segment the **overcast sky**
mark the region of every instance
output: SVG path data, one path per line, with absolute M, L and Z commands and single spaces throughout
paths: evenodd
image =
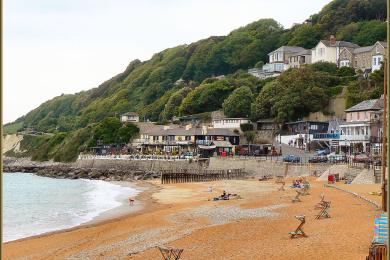
M 130 61 L 137 58 L 144 60 L 149 59 L 153 54 L 166 48 L 189 43 L 214 35 L 226 35 L 232 30 L 262 18 L 274 18 L 287 29 L 294 23 L 299 23 L 320 10 L 329 0 L 217 0 L 147 0 L 143 1 L 121 0 L 4 0 L 3 5 L 4 22 L 3 69 L 3 82 L 4 102 L 3 113 L 4 123 L 12 121 L 32 110 L 45 101 L 63 93 L 74 93 L 96 87 L 102 82 L 123 71 Z

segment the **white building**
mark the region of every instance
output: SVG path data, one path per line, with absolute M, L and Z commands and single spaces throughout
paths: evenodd
M 338 64 L 339 62 L 339 57 L 341 52 L 344 47 L 349 48 L 358 48 L 359 46 L 355 44 L 349 42 L 343 41 L 336 41 L 336 38 L 332 35 L 329 40 L 321 40 L 312 50 L 311 61 L 312 63 L 321 62 L 328 62 Z
M 212 120 L 212 124 L 213 128 L 225 128 L 236 129 L 240 129 L 240 125 L 243 124 L 250 123 L 251 121 L 247 118 L 224 118 L 222 119 L 214 119 Z
M 122 123 L 129 122 L 139 122 L 139 115 L 137 113 L 133 112 L 127 112 L 129 113 L 122 114 L 121 117 L 121 121 Z

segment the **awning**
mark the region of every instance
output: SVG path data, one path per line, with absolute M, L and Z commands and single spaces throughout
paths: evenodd
M 227 148 L 231 148 L 234 146 L 228 141 L 213 141 L 213 144 L 217 147 Z
M 216 148 L 216 146 L 214 145 L 210 146 L 198 145 L 199 150 L 200 149 L 207 150 L 212 150 Z

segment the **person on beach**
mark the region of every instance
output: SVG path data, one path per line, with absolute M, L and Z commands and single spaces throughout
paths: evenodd
M 130 198 L 129 197 L 129 202 L 130 206 L 133 206 L 134 204 L 134 199 Z

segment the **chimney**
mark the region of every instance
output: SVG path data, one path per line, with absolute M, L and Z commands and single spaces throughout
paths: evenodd
M 336 39 L 334 35 L 331 35 L 330 38 L 330 45 L 335 46 L 336 44 Z

